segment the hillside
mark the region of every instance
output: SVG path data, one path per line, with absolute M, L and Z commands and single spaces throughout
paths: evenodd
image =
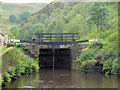
M 25 12 L 30 12 L 28 13 L 32 14 L 38 11 L 39 11 L 48 4 L 42 3 L 37 3 L 39 4 L 35 3 L 29 3 L 25 4 L 13 3 L 3 3 L 1 4 L 2 8 L 2 26 L 3 30 L 0 32 L 6 33 L 4 34 L 9 34 L 9 30 L 13 24 L 15 27 L 15 25 L 19 26 L 22 22 L 17 23 L 11 22 L 9 20 L 9 16 L 12 15 L 16 16 L 17 21 L 19 19 L 19 15 Z
M 99 59 L 103 61 L 102 63 L 103 65 L 103 72 L 107 74 L 116 73 L 120 72 L 120 68 L 118 58 L 119 58 L 118 55 L 118 4 L 114 2 L 99 2 L 93 3 L 93 2 L 69 3 L 65 2 L 59 3 L 52 2 L 54 3 L 52 3 L 48 5 L 40 11 L 32 15 L 24 21 L 21 25 L 21 27 L 19 33 L 14 37 L 25 40 L 31 40 L 34 35 L 34 33 L 59 33 L 78 32 L 80 38 L 78 38 L 78 40 L 91 39 L 95 38 L 99 39 L 99 41 L 94 43 L 86 49 L 80 52 L 80 54 L 77 58 L 77 61 L 84 62 L 88 60 L 97 60 Z M 99 47 L 97 47 L 97 45 L 102 45 Z
M 31 4 L 27 3 L 26 4 L 22 3 L 24 4 L 16 3 L 2 3 L 2 11 L 3 9 L 2 15 L 6 17 L 8 17 L 12 14 L 16 15 L 18 17 L 20 13 L 24 12 L 25 11 L 29 11 L 30 13 L 34 13 L 41 10 L 41 9 L 47 5 L 48 4 L 42 3 L 29 3 Z

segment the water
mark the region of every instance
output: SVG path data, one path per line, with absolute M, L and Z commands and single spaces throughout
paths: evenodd
M 118 77 L 116 76 L 105 76 L 101 74 L 102 75 L 90 75 L 82 74 L 78 72 L 67 70 L 54 70 L 56 71 L 48 70 L 40 70 L 39 73 L 35 73 L 27 75 L 25 75 L 22 77 L 21 77 L 9 84 L 5 87 L 3 88 L 118 88 Z

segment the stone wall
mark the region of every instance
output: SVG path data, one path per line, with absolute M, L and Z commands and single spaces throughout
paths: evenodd
M 76 57 L 79 56 L 80 52 L 79 54 L 80 50 L 84 49 L 82 48 L 85 47 L 89 45 L 90 44 L 75 44 L 71 46 L 72 62 L 72 69 L 75 70 L 79 71 L 83 73 L 87 73 L 91 74 L 92 73 L 93 74 L 102 73 L 102 67 L 103 67 L 99 62 L 98 60 L 90 61 L 92 60 L 88 61 L 83 62 L 86 63 L 86 66 L 82 66 L 82 62 L 78 61 L 76 61 Z
M 95 61 L 86 61 L 86 66 L 82 66 L 82 62 L 77 62 L 79 61 L 75 62 L 74 63 L 74 67 L 71 69 L 78 71 L 82 73 L 91 74 L 99 74 L 104 73 L 102 71 L 103 65 L 98 62 L 99 61 L 93 60 Z
M 24 54 L 26 54 L 33 58 L 38 59 L 39 57 L 39 45 L 33 44 L 19 44 L 18 47 L 22 47 L 24 52 L 26 53 Z
M 1 56 L 2 62 L 2 72 L 6 72 L 10 66 L 15 66 L 16 65 L 16 61 L 15 60 L 14 61 L 15 57 L 16 52 L 12 49 L 14 48 L 10 48 L 4 52 Z

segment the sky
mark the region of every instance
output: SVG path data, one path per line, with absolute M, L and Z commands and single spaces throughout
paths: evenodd
M 0 0 L 0 1 L 8 3 L 49 3 L 55 0 Z

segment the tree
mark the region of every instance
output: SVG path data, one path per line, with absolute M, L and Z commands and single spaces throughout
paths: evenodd
M 17 26 L 12 26 L 10 29 L 10 31 L 14 37 L 15 36 L 19 33 L 19 30 Z
M 80 37 L 84 36 L 90 32 L 88 29 L 87 22 L 84 21 L 84 17 L 78 14 L 76 14 L 76 16 L 71 19 L 73 20 L 68 21 L 70 22 L 66 24 L 65 27 L 64 32 L 67 32 L 72 33 L 70 32 L 75 33 L 79 33 L 79 36 L 82 36 Z
M 90 22 L 94 21 L 93 22 L 97 27 L 97 33 L 99 33 L 99 29 L 103 30 L 102 29 L 103 27 L 108 25 L 108 23 L 109 17 L 108 19 L 109 14 L 108 9 L 104 3 L 94 3 L 91 7 L 89 11 L 89 12 L 91 16 L 89 20 Z
M 62 15 L 67 15 L 71 10 L 71 6 L 70 8 L 69 3 L 65 3 L 63 7 L 62 13 L 64 14 Z
M 40 18 L 40 23 L 44 23 L 48 18 L 49 17 L 45 14 L 42 14 Z
M 64 27 L 64 22 L 65 24 L 64 20 L 60 19 L 58 20 L 57 20 L 55 25 L 54 28 L 54 33 L 63 33 Z
M 30 16 L 30 12 L 26 11 L 26 12 L 20 14 L 19 17 L 21 21 L 21 22 L 25 20 L 25 18 L 29 17 Z
M 14 15 L 10 15 L 9 18 L 10 23 L 11 22 L 15 22 L 16 20 L 16 16 Z
M 18 19 L 16 19 L 16 23 L 20 24 L 20 20 Z

